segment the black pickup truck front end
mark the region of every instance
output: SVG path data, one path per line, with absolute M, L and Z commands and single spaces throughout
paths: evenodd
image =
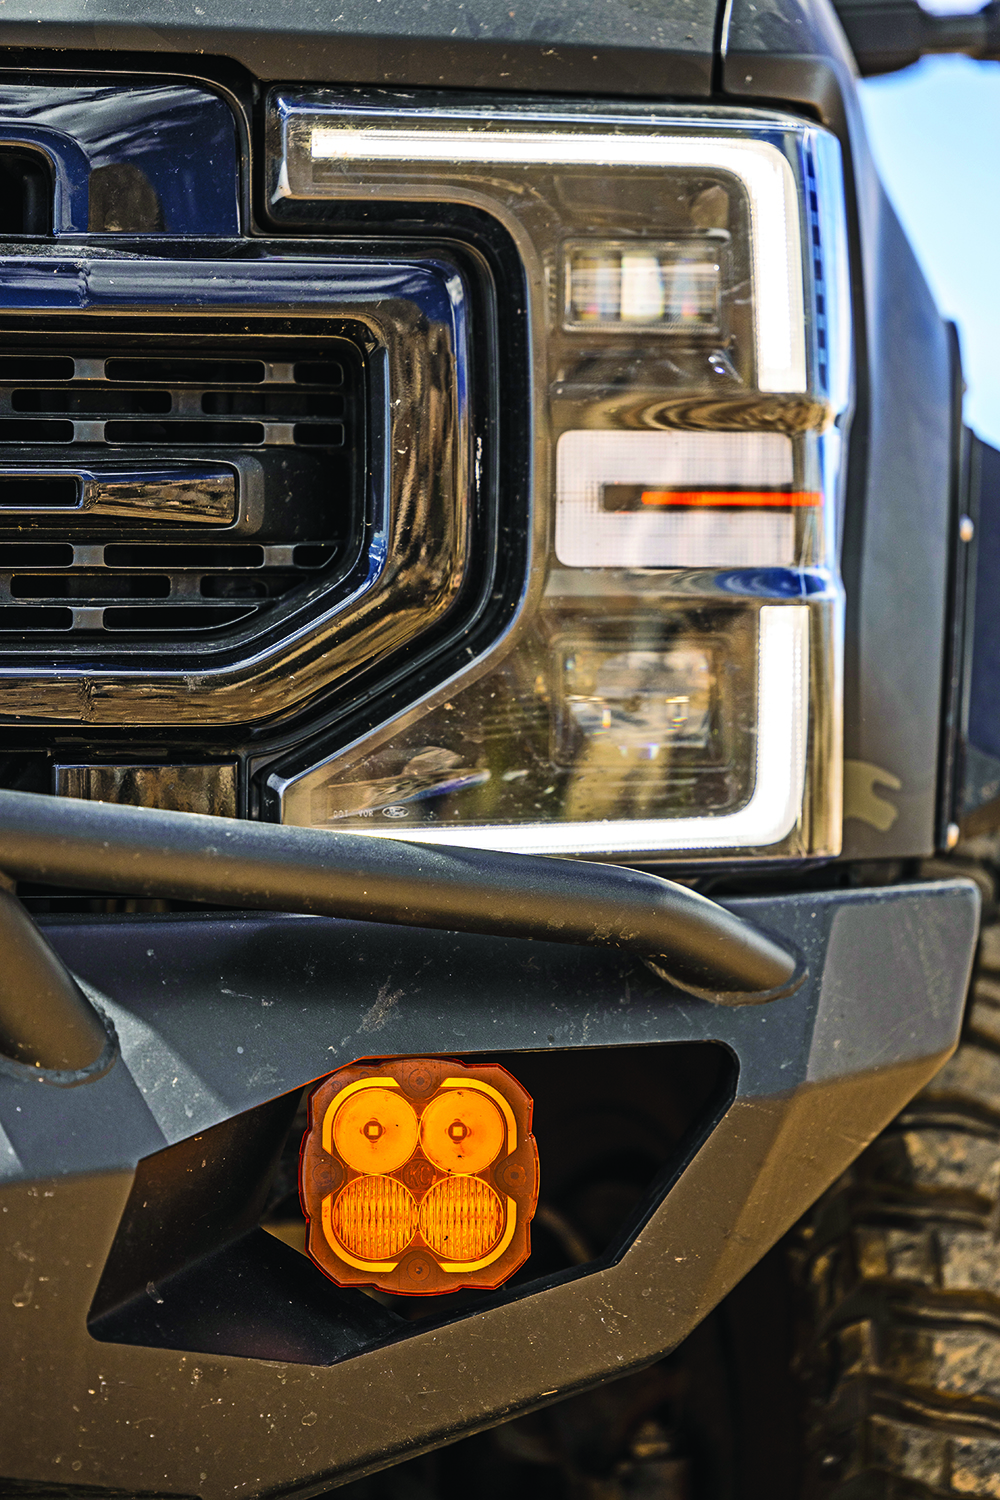
M 992 453 L 962 428 L 959 358 L 867 158 L 848 48 L 825 3 L 659 10 L 628 2 L 526 19 L 505 6 L 473 23 L 448 3 L 406 18 L 353 9 L 322 23 L 290 3 L 274 24 L 207 3 L 184 17 L 3 13 L 0 94 L 0 1077 L 0 1490 L 18 1496 L 311 1496 L 654 1365 L 692 1333 L 942 1067 L 959 1039 L 985 884 L 962 841 L 997 826 L 1000 747 L 991 695 L 1000 657 L 989 599 L 999 553 Z M 328 1096 L 366 1088 L 352 1145 Z M 661 1453 L 657 1495 L 722 1497 L 725 1487 L 669 1488 Z M 447 1093 L 450 1113 L 435 1141 L 432 1106 Z

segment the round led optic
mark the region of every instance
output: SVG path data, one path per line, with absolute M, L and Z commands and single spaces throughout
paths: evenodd
M 433 1164 L 445 1172 L 468 1174 L 483 1171 L 497 1156 L 504 1146 L 504 1122 L 499 1110 L 483 1093 L 473 1090 L 456 1088 L 447 1090 L 431 1101 L 425 1109 L 420 1122 L 420 1139 L 423 1150 Z
M 347 1099 L 336 1113 L 333 1125 L 333 1138 L 336 1149 L 348 1166 L 360 1172 L 379 1174 L 391 1172 L 405 1163 L 416 1148 L 418 1132 L 417 1117 L 412 1106 L 400 1092 L 380 1087 L 360 1090 Z
M 443 1260 L 466 1262 L 478 1260 L 488 1254 L 500 1238 L 504 1223 L 504 1213 L 500 1198 L 486 1182 L 476 1176 L 451 1176 L 436 1183 L 421 1201 L 419 1213 L 420 1231 L 429 1248 Z
M 416 1231 L 418 1218 L 415 1200 L 407 1188 L 396 1179 L 378 1176 L 364 1176 L 352 1180 L 339 1194 L 333 1206 L 332 1225 L 337 1239 L 350 1254 L 368 1261 L 377 1261 L 400 1254 L 411 1241 Z

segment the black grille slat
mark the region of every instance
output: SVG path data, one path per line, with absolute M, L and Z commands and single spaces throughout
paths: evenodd
M 109 572 L 103 575 L 71 573 L 32 575 L 13 575 L 10 586 L 11 597 L 18 599 L 47 599 L 64 598 L 90 602 L 103 599 L 168 598 L 172 592 L 170 577 L 163 575 L 153 574 L 137 577 Z
M 300 361 L 293 365 L 293 378 L 299 384 L 336 386 L 343 383 L 344 377 L 343 367 L 336 362 Z
M 0 381 L 40 380 L 44 381 L 73 380 L 76 370 L 76 361 L 70 356 L 40 356 L 0 355 Z
M 0 507 L 21 508 L 26 506 L 33 508 L 50 506 L 60 508 L 72 507 L 77 501 L 79 493 L 79 482 L 75 477 L 51 478 L 32 475 L 22 477 L 0 476 Z
M 191 358 L 166 359 L 154 357 L 148 360 L 110 358 L 105 361 L 105 378 L 114 381 L 196 384 L 206 382 L 221 384 L 242 384 L 264 381 L 267 367 L 260 361 L 232 361 Z
M 268 597 L 270 591 L 269 584 L 273 582 L 278 585 L 279 590 L 283 579 L 279 576 L 274 580 L 242 575 L 225 574 L 200 577 L 199 592 L 203 598 L 234 599 L 262 599 Z
M 265 555 L 263 547 L 253 544 L 241 546 L 181 546 L 164 543 L 134 544 L 107 544 L 104 549 L 104 561 L 109 567 L 178 569 L 187 568 L 259 568 L 264 565 Z
M 298 588 L 314 590 L 325 571 L 349 558 L 359 523 L 357 358 L 302 357 L 291 339 L 262 348 L 259 353 L 164 348 L 141 358 L 91 346 L 37 355 L 0 354 L 0 448 L 8 473 L 0 478 L 0 632 L 134 635 L 164 639 L 244 625 Z M 256 501 L 231 525 L 224 513 L 212 539 L 184 533 L 199 516 L 141 514 L 141 505 L 118 517 L 80 502 L 80 473 L 135 474 L 146 483 L 159 470 L 175 485 L 197 470 L 241 474 L 252 458 Z
M 325 568 L 332 560 L 336 549 L 313 544 L 301 544 L 293 549 L 292 558 L 294 565 L 300 568 L 313 570 Z
M 295 443 L 333 447 L 342 445 L 344 438 L 344 429 L 342 423 L 317 423 L 298 423 L 294 425 L 293 436 Z
M 40 443 L 53 443 L 68 444 L 73 442 L 75 434 L 74 425 L 72 421 L 53 419 L 0 419 L 0 443 L 26 445 Z
M 248 391 L 208 391 L 201 396 L 201 409 L 207 415 L 262 416 L 288 420 L 305 417 L 340 418 L 344 411 L 343 397 L 339 394 L 260 389 Z
M 11 409 L 17 412 L 71 413 L 99 417 L 104 415 L 169 413 L 172 408 L 171 392 L 167 390 L 128 391 L 99 386 L 65 387 L 53 389 L 33 387 L 15 389 L 11 396 Z
M 105 439 L 109 444 L 124 443 L 142 444 L 159 448 L 176 445 L 193 446 L 222 444 L 231 447 L 257 445 L 265 440 L 265 430 L 263 424 L 251 422 L 192 421 L 181 419 L 171 421 L 153 422 L 116 420 L 105 423 L 104 432 Z M 4 427 L 0 421 L 0 434 Z
M 22 606 L 12 605 L 3 611 L 3 624 L 6 630 L 29 631 L 70 630 L 74 623 L 73 611 L 67 608 L 40 606 Z
M 249 617 L 251 612 L 245 609 L 226 606 L 199 605 L 171 607 L 163 606 L 114 606 L 103 611 L 103 625 L 105 629 L 140 632 L 167 630 L 202 630 L 217 629 Z
M 74 551 L 72 545 L 63 543 L 48 544 L 14 543 L 8 545 L 0 544 L 0 570 L 14 568 L 61 568 L 72 567 L 74 562 Z

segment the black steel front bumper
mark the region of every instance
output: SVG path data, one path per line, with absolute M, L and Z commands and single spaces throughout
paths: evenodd
M 977 929 L 978 891 L 958 880 L 838 893 L 798 894 L 728 903 L 803 954 L 811 976 L 796 994 L 768 1005 L 726 1010 L 667 989 L 639 961 L 608 951 L 282 915 L 49 920 L 46 935 L 115 1021 L 122 1057 L 102 1080 L 68 1090 L 0 1076 L 0 1213 L 5 1231 L 0 1314 L 5 1396 L 0 1415 L 2 1470 L 13 1481 L 109 1486 L 132 1495 L 214 1496 L 308 1494 L 653 1360 L 678 1343 L 933 1073 L 956 1044 Z M 269 1261 L 264 1278 L 246 1271 L 256 1229 L 216 1253 L 201 1301 L 204 1328 L 178 1350 L 132 1333 L 128 1343 L 93 1337 L 87 1319 L 135 1179 L 155 1184 L 159 1155 L 182 1142 L 195 1205 L 205 1132 L 360 1056 L 423 1052 L 479 1056 L 688 1043 L 721 1043 L 739 1064 L 734 1096 L 680 1171 L 661 1185 L 638 1232 L 612 1255 L 552 1280 L 493 1293 L 442 1325 L 387 1327 L 376 1304 L 328 1285 L 294 1250 Z M 150 1329 L 172 1294 L 170 1281 L 150 1287 Z M 253 1358 L 241 1356 L 240 1321 L 254 1327 Z

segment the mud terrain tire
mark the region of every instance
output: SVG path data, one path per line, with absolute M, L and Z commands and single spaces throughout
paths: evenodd
M 958 1052 L 817 1206 L 792 1249 L 803 1300 L 799 1366 L 807 1396 L 806 1496 L 811 1500 L 920 1500 L 952 1496 L 1000 1498 L 1000 929 L 1000 923 L 984 929 L 966 1028 Z

